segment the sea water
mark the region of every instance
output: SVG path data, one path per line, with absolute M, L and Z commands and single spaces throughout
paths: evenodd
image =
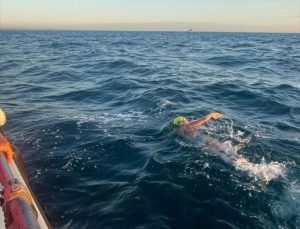
M 300 51 L 300 34 L 212 33 L 58 31 L 0 31 L 0 106 L 5 109 L 8 117 L 5 133 L 16 149 L 23 155 L 30 184 L 51 224 L 56 228 L 300 228 Z M 156 138 L 172 130 L 170 121 L 178 115 L 183 115 L 192 120 L 202 117 L 212 111 L 222 112 L 226 118 L 211 121 L 200 128 L 198 140 L 188 141 L 175 137 L 161 139 Z

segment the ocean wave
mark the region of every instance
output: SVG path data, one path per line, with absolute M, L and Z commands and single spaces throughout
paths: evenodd
M 284 221 L 284 226 L 287 228 L 299 228 L 300 226 L 300 213 L 299 215 L 300 209 L 300 188 L 299 184 L 295 183 L 285 188 L 285 190 L 278 200 L 272 202 L 271 205 L 272 214 L 276 217 L 279 218 Z
M 107 66 L 111 68 L 131 68 L 137 66 L 136 64 L 131 61 L 122 59 L 113 61 L 107 63 Z
M 8 121 L 4 131 L 9 139 L 23 154 L 30 183 L 52 225 L 58 228 L 89 228 L 97 226 L 107 228 L 209 228 L 213 227 L 244 228 L 296 228 L 299 223 L 298 209 L 299 157 L 299 74 L 298 35 L 286 34 L 192 33 L 69 31 L 1 31 L 0 42 L 1 55 L 0 62 L 0 103 L 7 113 Z M 219 111 L 227 117 L 219 120 L 213 120 L 201 127 L 199 141 L 187 142 L 177 137 L 155 138 L 158 133 L 166 134 L 174 128 L 169 122 L 179 114 L 195 119 L 200 118 L 212 111 Z
M 259 60 L 251 59 L 252 60 L 242 57 L 232 56 L 228 56 L 229 55 L 225 56 L 220 56 L 212 57 L 204 61 L 205 63 L 210 64 L 216 65 L 218 66 L 235 67 L 244 65 L 248 65 L 250 63 L 254 63 L 258 61 Z

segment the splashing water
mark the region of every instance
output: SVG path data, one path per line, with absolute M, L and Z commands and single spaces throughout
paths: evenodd
M 171 103 L 169 100 L 165 99 L 163 99 L 162 101 L 161 99 L 160 106 L 164 107 L 170 105 Z
M 158 113 L 155 115 L 159 116 L 165 114 L 170 106 L 172 105 L 171 101 L 170 101 L 166 99 L 162 99 L 158 101 L 156 105 L 157 106 L 154 111 Z
M 248 174 L 252 177 L 257 180 L 261 180 L 267 183 L 272 180 L 278 177 L 283 175 L 284 164 L 278 163 L 280 162 L 275 162 L 265 163 L 264 160 L 261 163 L 257 164 L 251 162 L 245 158 L 242 157 L 235 160 L 234 160 L 233 164 L 237 170 L 248 172 Z
M 245 146 L 251 141 L 250 137 L 245 137 L 243 132 L 239 130 L 234 131 L 233 124 L 233 120 L 228 121 L 221 122 L 221 121 L 216 122 L 212 122 L 208 125 L 201 128 L 200 133 L 200 137 L 198 136 L 196 140 L 184 145 L 189 146 L 200 148 L 206 153 L 220 157 L 225 162 L 234 166 L 236 170 L 242 171 L 247 173 L 251 177 L 257 180 L 267 183 L 276 178 L 283 176 L 284 172 L 285 164 L 278 162 L 272 162 L 266 163 L 263 157 L 260 163 L 254 163 L 249 160 L 239 153 L 242 149 Z

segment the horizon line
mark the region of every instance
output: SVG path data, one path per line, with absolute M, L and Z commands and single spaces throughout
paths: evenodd
M 161 21 L 159 22 L 140 22 L 136 23 L 132 22 L 126 22 L 120 23 L 116 22 L 112 23 L 97 23 L 67 24 L 42 24 L 44 23 L 37 24 L 8 24 L 0 23 L 0 29 L 13 30 L 76 30 L 83 31 L 81 30 L 102 31 L 155 31 L 164 32 L 170 31 L 179 32 L 183 32 L 191 30 L 195 32 L 242 32 L 265 33 L 300 33 L 300 21 L 298 26 L 282 26 L 270 25 L 228 24 L 224 24 L 208 22 L 201 23 L 197 22 L 171 21 Z
M 136 30 L 132 29 L 121 29 L 123 30 L 116 29 L 112 29 L 90 28 L 59 28 L 61 27 L 53 28 L 45 28 L 41 27 L 37 28 L 33 27 L 7 27 L 1 28 L 0 26 L 0 31 L 55 31 L 59 32 L 68 31 L 72 31 L 77 32 L 75 31 L 98 32 L 166 32 L 166 33 L 170 32 L 170 33 L 174 32 L 185 33 L 250 33 L 281 34 L 299 34 L 300 32 L 296 32 L 292 31 L 288 32 L 280 31 L 233 31 L 227 30 L 229 31 L 208 30 L 191 30 L 193 31 L 185 30 L 150 30 L 144 29 L 146 30 L 140 29 Z

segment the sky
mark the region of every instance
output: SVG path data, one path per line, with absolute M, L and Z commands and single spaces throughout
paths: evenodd
M 300 0 L 0 0 L 0 28 L 21 29 L 71 29 L 104 30 L 139 30 L 180 31 L 186 31 L 190 29 L 197 31 L 254 32 L 300 32 Z

